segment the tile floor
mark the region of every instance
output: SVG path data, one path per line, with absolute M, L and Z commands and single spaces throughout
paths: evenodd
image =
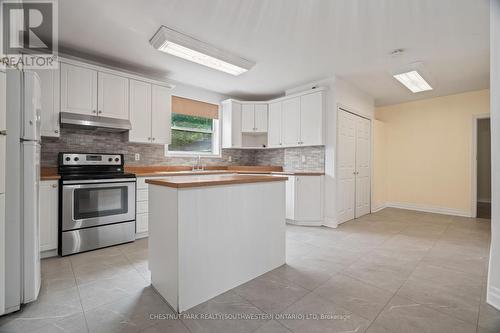
M 490 221 L 486 220 L 462 218 L 392 209 L 385 210 L 344 224 L 337 229 L 287 226 L 287 264 L 204 303 L 190 310 L 182 320 L 160 320 L 157 314 L 172 314 L 171 310 L 149 286 L 150 276 L 147 267 L 147 240 L 64 258 L 42 260 L 43 285 L 39 300 L 24 307 L 22 311 L 0 318 L 0 332 L 168 332 L 177 333 L 218 332 L 295 333 L 309 332 L 430 333 L 463 332 L 500 333 L 500 313 L 485 303 L 485 287 L 490 235 Z M 226 314 L 245 318 L 224 320 L 218 317 L 213 320 L 200 318 L 195 314 Z M 320 319 L 314 317 L 322 314 L 330 318 Z M 277 314 L 272 320 L 264 314 Z M 299 320 L 292 314 L 305 316 Z

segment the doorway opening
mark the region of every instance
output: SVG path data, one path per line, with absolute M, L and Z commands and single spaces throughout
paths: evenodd
M 489 117 L 479 117 L 475 119 L 475 150 L 476 154 L 475 163 L 475 198 L 475 217 L 480 218 L 491 219 L 491 137 L 490 118 Z

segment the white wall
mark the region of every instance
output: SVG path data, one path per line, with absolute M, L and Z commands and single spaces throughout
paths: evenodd
M 500 151 L 499 147 L 500 137 L 500 0 L 491 0 L 490 23 L 490 42 L 491 54 L 490 59 L 491 71 L 490 75 L 491 81 L 491 120 L 492 152 L 492 202 L 491 243 L 487 298 L 488 303 L 500 310 L 500 203 Z

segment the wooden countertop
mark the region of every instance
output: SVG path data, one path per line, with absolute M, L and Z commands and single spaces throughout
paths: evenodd
M 60 179 L 60 175 L 58 173 L 57 167 L 41 167 L 40 174 L 40 180 L 44 181 L 45 180 L 56 180 Z
M 186 188 L 210 186 L 226 185 L 250 183 L 284 181 L 288 179 L 288 177 L 263 175 L 233 175 L 228 174 L 226 175 L 216 175 L 199 177 L 193 176 L 181 176 L 158 179 L 147 179 L 145 183 L 156 185 L 177 188 Z

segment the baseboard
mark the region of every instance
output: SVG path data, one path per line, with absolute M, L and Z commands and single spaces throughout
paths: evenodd
M 293 225 L 302 226 L 320 226 L 324 225 L 324 222 L 322 220 L 316 221 L 302 221 L 286 219 L 286 223 Z
M 386 207 L 403 209 L 410 210 L 425 212 L 440 214 L 457 216 L 466 217 L 471 217 L 470 211 L 451 208 L 443 207 L 414 204 L 409 203 L 391 202 L 386 203 Z
M 338 227 L 338 223 L 337 223 L 336 219 L 327 217 L 326 216 L 323 222 L 323 226 L 332 228 L 336 228 Z
M 494 307 L 498 310 L 500 310 L 500 289 L 495 287 L 490 286 L 488 289 L 487 296 L 487 303 Z
M 135 239 L 137 240 L 138 239 L 145 238 L 149 236 L 148 232 L 144 232 L 140 233 L 136 233 Z
M 54 249 L 50 250 L 45 250 L 40 252 L 40 258 L 42 259 L 47 258 L 54 257 L 58 256 L 58 252 L 57 249 Z
M 375 213 L 383 209 L 387 208 L 387 203 L 382 203 L 384 204 L 375 205 L 377 206 L 372 206 L 371 211 L 371 213 Z

